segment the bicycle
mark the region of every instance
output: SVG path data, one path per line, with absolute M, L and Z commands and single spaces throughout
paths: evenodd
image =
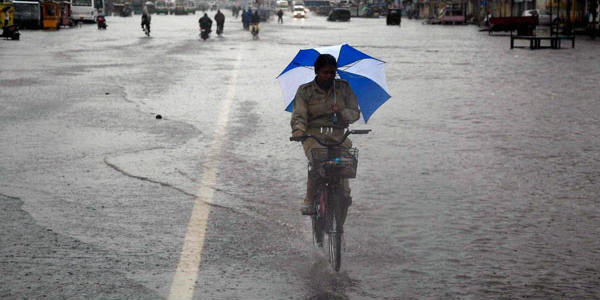
M 150 27 L 149 23 L 144 23 L 142 26 L 143 32 L 144 30 L 145 35 L 149 37 L 150 35 Z
M 313 211 L 311 215 L 313 240 L 317 247 L 322 248 L 325 232 L 328 238 L 329 262 L 337 273 L 341 266 L 343 227 L 346 217 L 349 204 L 344 194 L 342 183 L 343 178 L 355 178 L 358 159 L 358 148 L 344 148 L 340 146 L 350 134 L 367 134 L 372 130 L 366 129 L 364 130 L 347 130 L 340 142 L 327 143 L 315 136 L 309 134 L 290 138 L 290 141 L 303 141 L 312 138 L 325 148 L 316 148 L 311 151 L 312 160 L 309 164 L 308 176 L 314 176 L 318 178 L 316 192 L 312 200 Z

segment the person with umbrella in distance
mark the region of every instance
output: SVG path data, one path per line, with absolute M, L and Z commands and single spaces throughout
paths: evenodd
M 343 138 L 345 128 L 360 118 L 360 112 L 356 96 L 348 82 L 342 79 L 336 79 L 337 65 L 336 58 L 329 54 L 320 54 L 314 63 L 315 77 L 313 81 L 300 85 L 293 100 L 293 107 L 291 119 L 292 136 L 297 137 L 307 133 L 332 142 L 338 142 Z M 302 214 L 307 215 L 311 214 L 312 204 L 316 186 L 315 180 L 310 174 L 307 178 L 307 189 L 301 210 Z M 325 148 L 313 139 L 307 139 L 302 144 L 306 157 L 311 161 L 311 150 L 318 147 Z M 343 179 L 344 192 L 347 202 L 351 203 L 349 179 Z M 348 138 L 341 146 L 345 148 L 351 148 L 352 142 Z
M 142 30 L 144 30 L 146 31 L 146 35 L 149 35 L 150 31 L 151 16 L 149 12 L 148 7 L 145 3 L 142 10 L 141 24 Z

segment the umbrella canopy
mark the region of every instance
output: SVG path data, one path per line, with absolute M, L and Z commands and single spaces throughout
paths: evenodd
M 391 97 L 388 92 L 384 68 L 384 62 L 368 55 L 346 44 L 341 45 L 300 50 L 291 62 L 281 73 L 278 77 L 284 96 L 284 103 L 287 112 L 291 112 L 293 107 L 293 100 L 299 86 L 303 84 L 311 81 L 315 79 L 314 64 L 317 57 L 321 54 L 330 54 L 336 58 L 337 62 L 337 72 L 340 78 L 348 81 L 357 98 L 363 119 L 366 123 L 376 109 L 384 103 Z

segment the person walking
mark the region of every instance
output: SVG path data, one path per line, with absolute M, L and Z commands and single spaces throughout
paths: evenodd
M 225 19 L 225 15 L 218 9 L 216 14 L 214 15 L 214 19 L 217 24 L 217 34 L 219 35 L 223 32 Z
M 284 13 L 283 13 L 282 9 L 279 9 L 277 13 L 278 17 L 278 22 L 279 24 L 283 24 L 283 18 L 282 18 Z

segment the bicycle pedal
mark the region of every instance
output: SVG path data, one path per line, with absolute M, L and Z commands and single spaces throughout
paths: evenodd
M 308 208 L 302 208 L 301 210 L 301 214 L 304 215 L 315 215 L 316 213 L 312 208 L 306 209 Z

